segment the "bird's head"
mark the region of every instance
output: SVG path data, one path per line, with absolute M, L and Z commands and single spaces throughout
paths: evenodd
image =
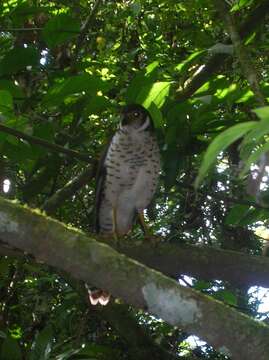
M 138 132 L 145 131 L 143 130 L 151 129 L 153 126 L 151 117 L 149 113 L 145 108 L 140 105 L 136 104 L 131 104 L 133 105 L 129 105 L 125 106 L 122 112 L 122 118 L 120 124 L 120 128 L 128 131 L 132 131 L 134 130 Z

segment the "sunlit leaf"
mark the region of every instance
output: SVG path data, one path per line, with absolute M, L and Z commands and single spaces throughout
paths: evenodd
M 176 66 L 175 69 L 176 71 L 180 71 L 181 72 L 186 71 L 186 70 L 194 61 L 195 60 L 201 56 L 207 51 L 205 50 L 200 50 L 193 53 L 185 60 Z
M 82 96 L 86 94 L 90 94 L 91 96 L 95 96 L 98 91 L 105 92 L 109 87 L 108 83 L 102 80 L 99 77 L 86 74 L 76 76 L 72 76 L 60 83 L 51 88 L 47 95 L 46 95 L 44 99 L 44 103 L 48 105 L 55 105 L 59 104 L 67 97 L 74 94 L 80 95 Z
M 231 12 L 235 12 L 240 10 L 247 6 L 248 6 L 252 4 L 254 0 L 237 0 L 233 6 L 232 5 Z
M 152 102 L 149 107 L 148 110 L 150 113 L 154 123 L 155 128 L 162 128 L 163 124 L 163 117 L 161 112 L 157 106 L 156 106 L 154 102 Z
M 138 103 L 142 103 L 144 107 L 148 108 L 152 102 L 159 108 L 163 105 L 166 97 L 168 96 L 171 84 L 170 82 L 157 82 L 152 85 L 148 92 L 143 92 L 143 89 L 139 95 L 138 94 L 137 101 Z

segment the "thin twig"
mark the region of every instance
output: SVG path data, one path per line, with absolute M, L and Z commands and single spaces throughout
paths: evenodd
M 58 153 L 62 153 L 71 157 L 76 158 L 85 162 L 92 164 L 93 162 L 89 155 L 87 154 L 81 153 L 77 151 L 69 149 L 53 143 L 51 143 L 47 141 L 37 137 L 29 135 L 12 128 L 10 128 L 0 123 L 0 132 L 3 132 L 16 137 L 16 138 L 25 140 L 29 142 L 31 144 L 38 145 L 45 148 L 49 151 Z
M 86 38 L 87 33 L 88 33 L 93 20 L 98 10 L 98 9 L 102 2 L 102 0 L 96 0 L 96 1 L 93 7 L 84 24 L 82 25 L 80 33 L 77 39 L 77 41 L 74 53 L 72 60 L 71 67 L 71 73 L 74 69 L 75 65 L 77 61 L 78 55 Z
M 68 182 L 64 187 L 60 189 L 52 196 L 47 200 L 43 207 L 43 210 L 50 214 L 54 213 L 59 206 L 67 199 L 71 197 L 79 190 L 85 185 L 90 182 L 90 181 L 94 176 L 96 172 L 96 166 L 87 166 L 81 174 L 80 174 L 71 181 Z
M 31 28 L 0 28 L 0 32 L 24 32 L 37 31 L 41 31 L 44 29 L 40 27 L 33 27 Z

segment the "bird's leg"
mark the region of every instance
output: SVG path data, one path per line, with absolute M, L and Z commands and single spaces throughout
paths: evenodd
M 152 235 L 149 227 L 146 223 L 145 221 L 143 209 L 142 211 L 138 211 L 138 215 L 139 221 L 143 230 L 143 231 L 145 235 L 145 237 L 151 237 L 151 235 Z
M 112 216 L 113 232 L 113 236 L 115 241 L 118 241 L 117 225 L 117 211 L 115 207 L 113 207 L 112 210 Z
M 142 211 L 138 211 L 138 216 L 139 222 L 143 230 L 145 239 L 149 239 L 151 243 L 155 246 L 157 246 L 160 242 L 160 237 L 154 235 L 152 231 L 145 221 L 143 210 Z

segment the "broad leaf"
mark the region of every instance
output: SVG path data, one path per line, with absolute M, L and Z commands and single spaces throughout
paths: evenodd
M 21 70 L 25 70 L 27 66 L 35 66 L 39 64 L 39 54 L 37 50 L 35 48 L 31 47 L 24 48 L 22 47 L 18 47 L 9 51 L 0 62 L 0 76 L 14 74 Z
M 34 343 L 33 349 L 30 354 L 29 360 L 45 360 L 49 359 L 51 351 L 52 340 L 53 338 L 53 334 L 51 326 L 48 326 L 40 332 L 36 338 L 35 342 Z
M 207 50 L 200 50 L 193 53 L 185 60 L 179 64 L 175 67 L 175 70 L 181 72 L 181 73 L 187 70 L 187 69 L 196 59 L 200 57 L 207 52 L 205 51 Z
M 252 164 L 254 164 L 258 162 L 262 154 L 268 152 L 269 150 L 269 142 L 266 142 L 266 143 L 254 149 L 251 154 L 245 161 L 243 170 L 240 172 L 240 176 L 243 177 L 247 172 L 250 168 Z
M 214 295 L 214 297 L 225 302 L 225 303 L 229 305 L 236 306 L 237 304 L 237 298 L 235 294 L 230 291 L 220 289 L 222 290 L 218 290 Z
M 12 96 L 9 91 L 4 90 L 0 90 L 0 114 L 7 114 L 7 115 L 11 113 L 13 109 L 13 101 Z
M 109 87 L 108 83 L 102 80 L 98 77 L 87 74 L 81 74 L 83 75 L 74 76 L 70 77 L 59 84 L 55 85 L 47 94 L 44 99 L 44 104 L 51 105 L 57 105 L 61 103 L 65 98 L 71 95 L 82 95 L 89 94 L 93 97 L 99 91 L 105 92 Z
M 204 156 L 201 167 L 200 167 L 198 175 L 195 181 L 195 187 L 198 188 L 212 166 L 215 162 L 217 157 L 221 151 L 223 151 L 230 145 L 241 137 L 243 136 L 257 125 L 257 122 L 253 121 L 237 124 L 226 130 L 217 136 L 216 137 L 209 146 Z
M 22 354 L 19 346 L 17 341 L 11 337 L 9 336 L 8 335 L 4 341 L 3 341 L 1 349 L 0 358 L 4 360 L 21 360 L 22 358 Z
M 154 123 L 155 128 L 162 128 L 163 124 L 163 118 L 162 113 L 159 109 L 155 104 L 156 103 L 152 102 L 149 107 L 148 110 L 150 113 Z
M 247 6 L 251 5 L 252 4 L 254 0 L 238 0 L 238 2 L 237 0 L 233 6 L 232 5 L 231 12 L 235 12 L 240 10 Z
M 65 14 L 59 14 L 49 20 L 43 30 L 43 37 L 46 42 L 51 49 L 56 46 L 64 43 L 68 41 L 77 36 L 80 30 L 80 25 L 78 20 L 69 15 Z
M 150 106 L 152 102 L 159 108 L 164 104 L 166 96 L 167 97 L 168 96 L 171 84 L 171 82 L 156 82 L 148 89 L 149 88 L 142 89 L 137 98 L 137 103 L 141 103 L 144 107 L 148 108 Z

